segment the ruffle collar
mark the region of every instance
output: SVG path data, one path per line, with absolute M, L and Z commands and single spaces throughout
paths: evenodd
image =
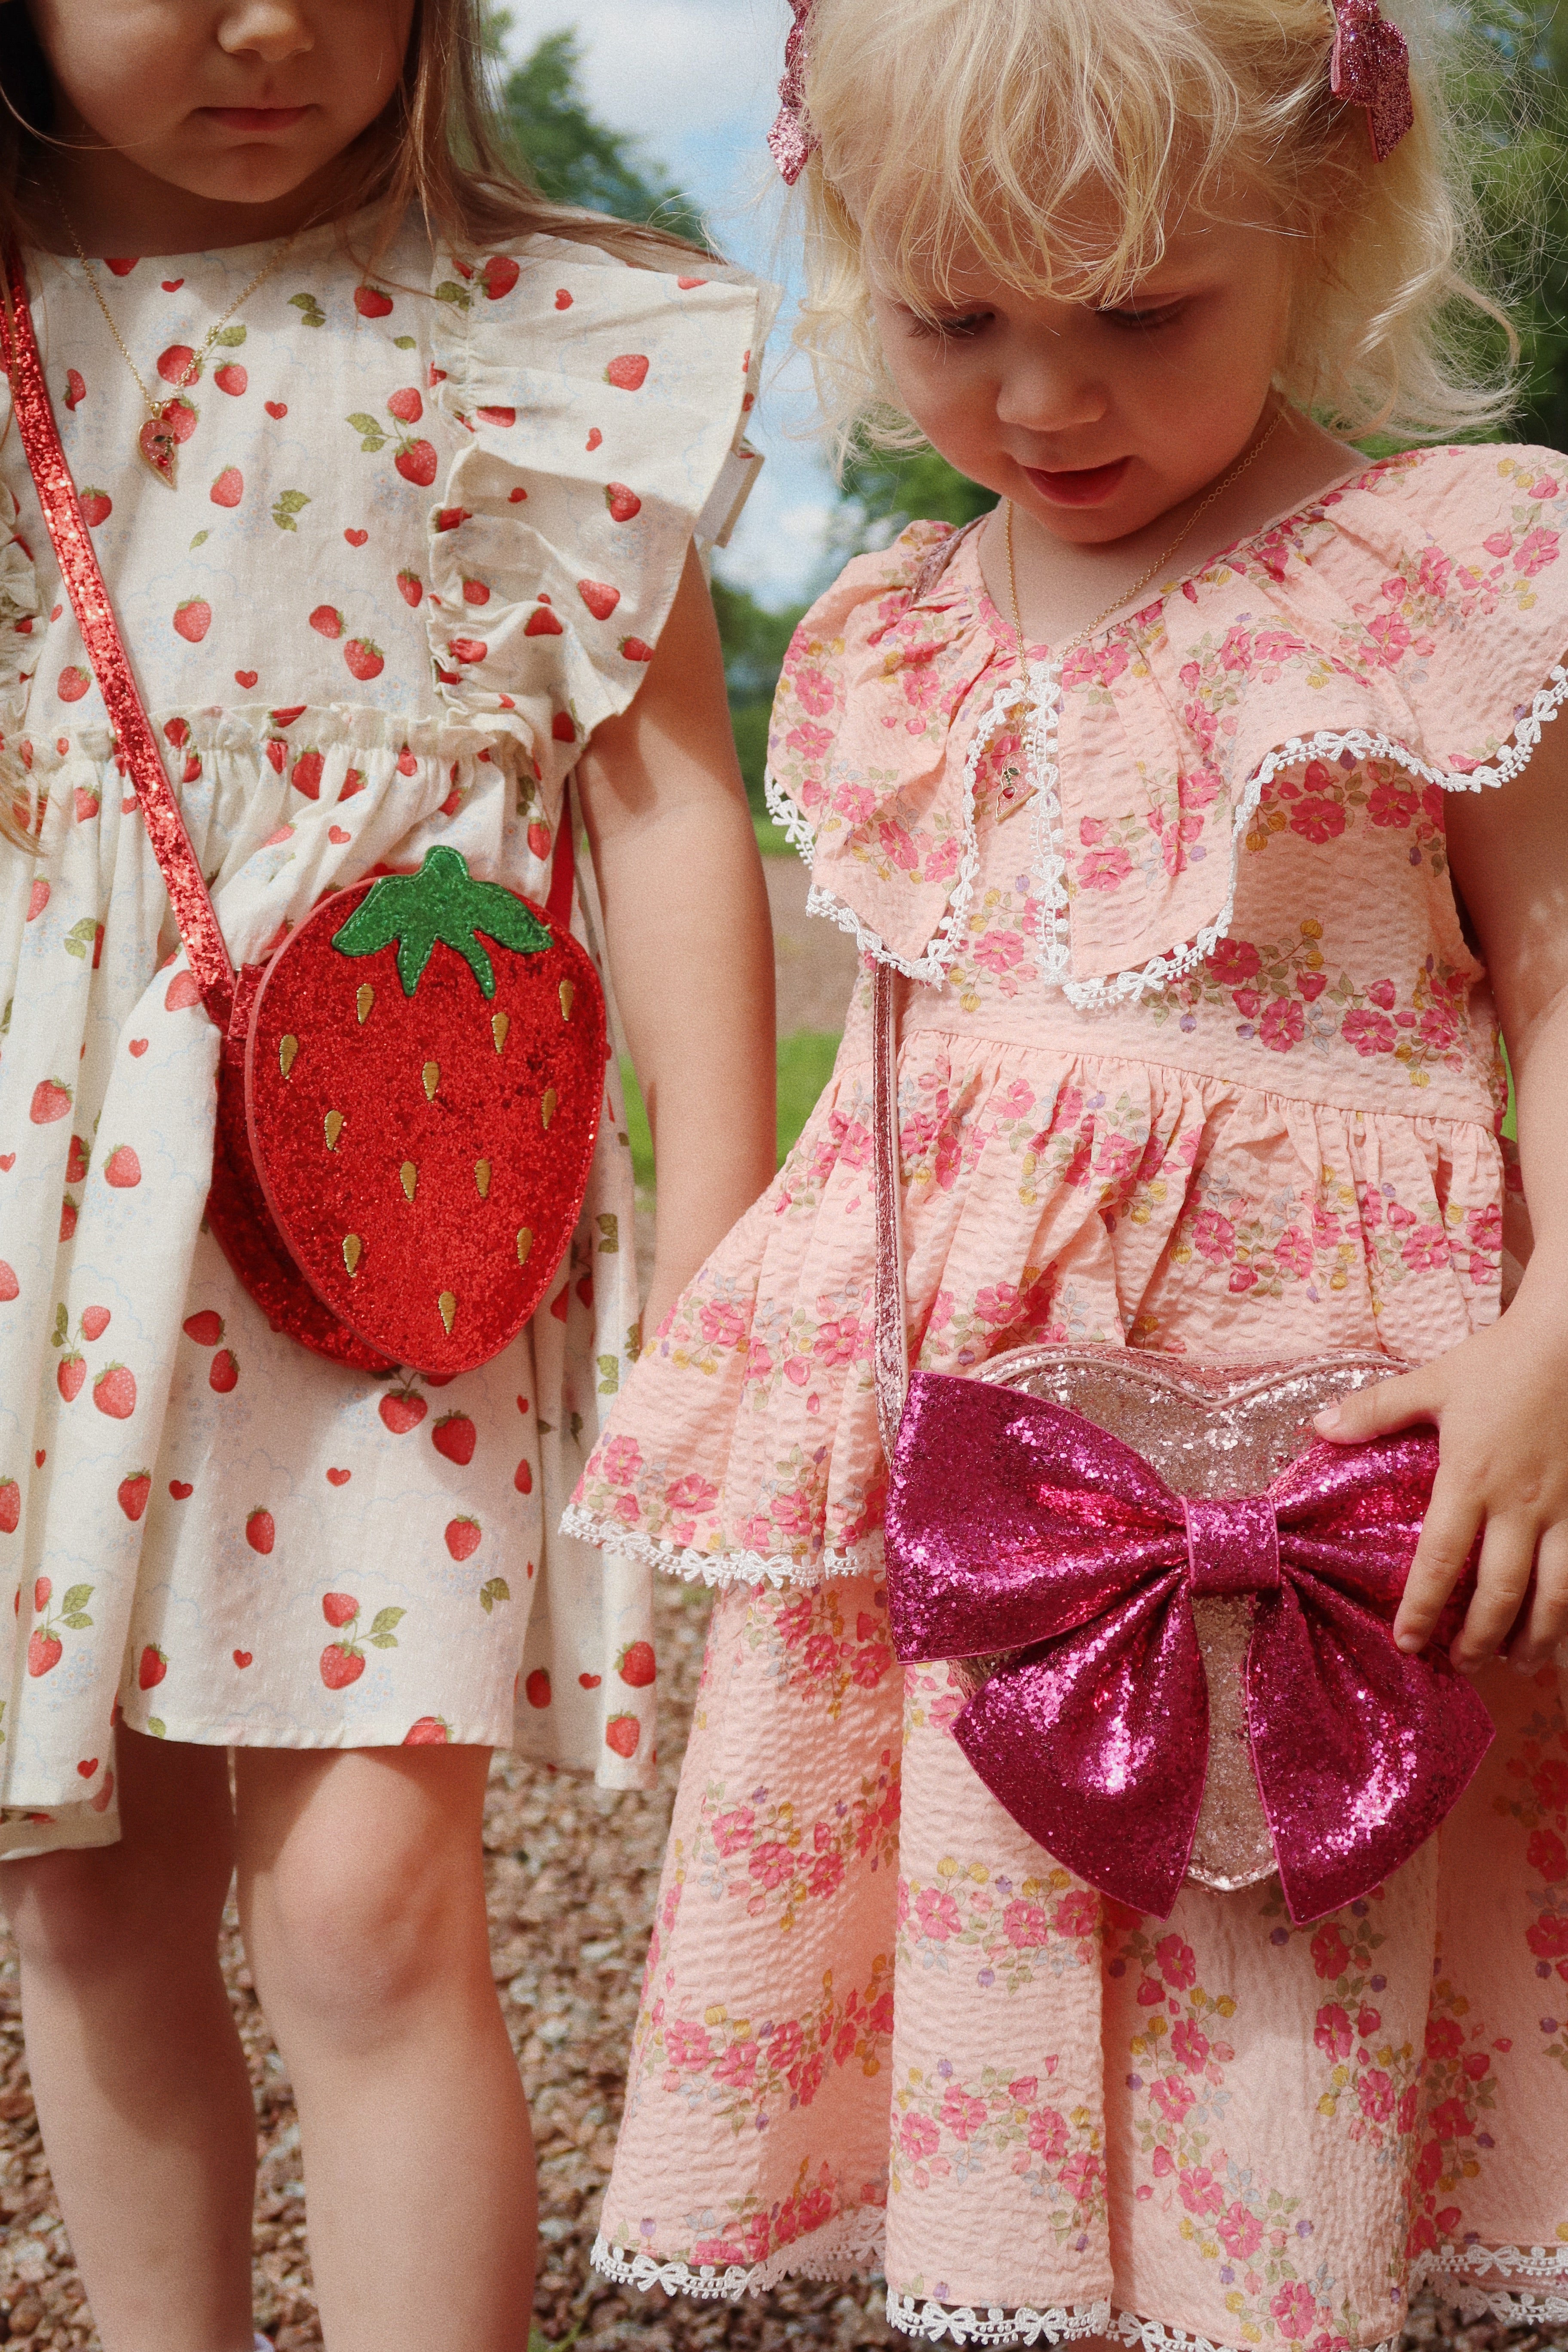
M 863 950 L 919 979 L 940 982 L 963 929 L 977 864 L 973 797 L 981 760 L 1021 755 L 1030 783 L 1043 976 L 1084 1004 L 1159 990 L 1205 955 L 1229 927 L 1239 848 L 1266 785 L 1285 769 L 1384 758 L 1451 791 L 1500 783 L 1520 771 L 1568 690 L 1562 657 L 1568 642 L 1568 471 L 1552 452 L 1488 447 L 1421 451 L 1384 460 L 1208 562 L 1200 572 L 1058 659 L 1032 656 L 1026 711 L 1011 633 L 986 596 L 973 537 L 927 587 L 945 526 L 915 524 L 886 552 L 856 560 L 803 623 L 787 657 L 769 751 L 773 805 L 814 865 L 813 906 L 852 929 Z

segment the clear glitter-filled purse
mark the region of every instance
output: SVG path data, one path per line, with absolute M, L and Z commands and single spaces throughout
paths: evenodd
M 1469 1596 L 1468 1578 L 1419 1658 L 1399 1653 L 1390 1633 L 1437 1467 L 1436 1434 L 1425 1426 L 1355 1447 L 1330 1447 L 1310 1424 L 1334 1400 L 1406 1368 L 1374 1351 L 1215 1367 L 1118 1347 L 1025 1346 L 992 1360 L 967 1377 L 910 1370 L 899 1206 L 896 1020 L 892 977 L 879 966 L 874 992 L 878 1241 L 875 1345 L 879 1402 L 890 1470 L 885 1556 L 895 1649 L 905 1660 L 947 1658 L 967 1699 L 952 1734 L 998 1801 L 1057 1859 L 1137 1910 L 1166 1916 L 1184 1880 L 1229 1892 L 1279 1874 L 1291 1916 L 1308 1921 L 1367 1892 L 1411 1855 L 1458 1800 L 1493 1736 L 1485 1706 L 1448 1664 L 1446 1645 Z

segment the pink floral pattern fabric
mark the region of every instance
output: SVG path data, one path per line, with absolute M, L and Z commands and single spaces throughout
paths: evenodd
M 1260 772 L 1272 755 L 1326 732 L 1397 755 L 1399 771 L 1430 782 L 1497 781 L 1522 762 L 1515 730 L 1562 662 L 1560 538 L 1568 525 L 1568 474 L 1553 452 L 1487 448 L 1425 451 L 1384 461 L 1213 562 L 1171 594 L 1115 625 L 1059 665 L 1060 919 L 1070 980 L 1134 976 L 1223 920 Z M 926 595 L 910 595 L 911 578 L 942 527 L 916 525 L 891 551 L 851 565 L 796 635 L 773 740 L 773 776 L 812 835 L 819 903 L 877 950 L 925 980 L 940 978 L 968 910 L 966 757 L 978 747 L 995 692 L 1012 684 L 1010 631 L 997 635 L 970 548 Z
M 1106 2328 L 1332 2352 L 1393 2337 L 1416 2280 L 1568 2315 L 1568 2179 L 1542 2157 L 1568 2130 L 1568 1754 L 1556 1675 L 1487 1679 L 1500 1740 L 1444 1833 L 1371 1899 L 1301 1931 L 1273 1883 L 1229 1896 L 1188 1888 L 1163 1924 L 1105 1904 L 1029 1841 L 985 1793 L 948 1733 L 962 1699 L 944 1668 L 895 1669 L 879 1575 L 885 1477 L 872 1381 L 871 1037 L 863 979 L 830 1085 L 773 1185 L 715 1252 L 646 1349 L 579 1484 L 569 1528 L 722 1588 L 672 1838 L 599 2260 L 613 2274 L 717 2294 L 883 2261 L 900 2327 L 963 2343 L 1034 2342 Z M 1093 1340 L 1238 1361 L 1359 1348 L 1426 1361 L 1498 1314 L 1504 1252 L 1503 1082 L 1485 975 L 1463 934 L 1445 861 L 1443 783 L 1523 764 L 1568 642 L 1568 573 L 1550 533 L 1560 494 L 1539 453 L 1485 449 L 1391 461 L 1246 547 L 1067 664 L 1057 824 L 1041 824 L 1029 763 L 996 689 L 1012 648 L 968 542 L 921 594 L 932 526 L 853 564 L 797 632 L 774 714 L 773 775 L 816 842 L 817 883 L 877 929 L 867 954 L 918 952 L 948 922 L 940 985 L 900 984 L 900 1123 L 911 1334 L 922 1366 L 961 1372 L 1026 1339 Z M 1219 811 L 1241 815 L 1234 919 L 1206 957 L 1159 987 L 1083 1010 L 1043 974 L 1051 857 L 1065 856 L 1076 953 L 1086 905 L 1134 951 L 1177 941 Z
M 114 1836 L 113 1722 L 187 1741 L 304 1747 L 511 1740 L 632 1786 L 650 1774 L 656 1675 L 647 1568 L 556 1537 L 558 1512 L 637 1343 L 631 1175 L 616 1083 L 582 1222 L 544 1308 L 500 1359 L 452 1382 L 353 1376 L 273 1334 L 201 1225 L 211 1160 L 216 1034 L 196 998 L 13 431 L 0 473 L 0 788 L 38 853 L 0 845 L 0 1854 Z M 544 898 L 566 778 L 588 733 L 636 694 L 696 530 L 720 530 L 750 465 L 740 441 L 760 322 L 758 289 L 722 276 L 633 271 L 591 247 L 535 238 L 475 262 L 437 252 L 410 227 L 368 280 L 331 227 L 307 236 L 237 313 L 188 398 L 174 495 L 139 463 L 140 394 L 76 261 L 34 258 L 34 316 L 65 446 L 153 719 L 236 961 L 258 958 L 329 890 L 450 842 L 479 874 Z M 145 374 L 175 377 L 267 256 L 240 249 L 102 265 L 103 295 Z

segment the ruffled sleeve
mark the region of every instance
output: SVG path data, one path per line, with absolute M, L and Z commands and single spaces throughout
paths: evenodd
M 1376 760 L 1449 792 L 1502 784 L 1522 770 L 1568 693 L 1568 472 L 1551 452 L 1492 446 L 1419 451 L 1376 463 L 1268 530 L 1218 555 L 1169 593 L 1064 652 L 1030 656 L 1027 718 L 1010 638 L 988 604 L 973 543 L 961 548 L 928 591 L 941 526 L 915 525 L 886 553 L 858 559 L 801 625 L 787 662 L 770 745 L 775 811 L 813 860 L 813 908 L 853 929 L 861 949 L 916 978 L 941 982 L 963 930 L 976 860 L 974 803 L 984 759 L 1025 772 L 1030 790 L 1040 977 L 1082 1008 L 1163 990 L 1209 954 L 1232 924 L 1240 854 L 1266 791 L 1291 771 L 1346 772 Z
M 39 640 L 37 629 L 42 605 L 31 549 L 19 532 L 16 503 L 8 490 L 0 490 L 0 733 L 7 737 L 25 719 L 31 677 L 37 664 Z
M 742 438 L 775 299 L 771 289 L 703 261 L 683 275 L 630 268 L 595 247 L 535 236 L 467 270 L 447 259 L 436 268 L 434 375 L 437 400 L 463 436 L 430 516 L 428 632 L 438 691 L 453 715 L 521 740 L 551 801 L 589 734 L 632 701 L 668 617 L 691 541 L 722 544 L 760 464 Z
M 983 689 L 988 671 L 1016 676 L 978 619 L 973 588 L 963 569 L 943 562 L 952 533 L 946 524 L 921 522 L 910 526 L 888 550 L 855 559 L 800 624 L 785 657 L 769 734 L 769 809 L 813 868 L 811 908 L 853 932 L 860 948 L 920 978 L 938 980 L 972 893 L 976 849 L 968 752 L 981 750 L 999 713 Z
M 1406 466 L 1379 469 L 1324 505 L 1337 527 L 1314 568 L 1357 607 L 1366 651 L 1396 679 L 1404 679 L 1426 757 L 1448 787 L 1501 782 L 1527 763 L 1543 718 L 1568 698 L 1568 463 L 1559 452 L 1526 446 L 1482 446 L 1430 451 Z

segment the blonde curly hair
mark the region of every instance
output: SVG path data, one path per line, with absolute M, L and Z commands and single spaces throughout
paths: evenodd
M 809 23 L 803 89 L 811 128 L 820 143 L 804 173 L 807 287 L 795 339 L 811 359 L 823 410 L 843 456 L 857 444 L 916 447 L 922 436 L 897 403 L 871 321 L 864 252 L 874 246 L 881 280 L 920 310 L 963 256 L 1020 289 L 1113 302 L 1161 260 L 1168 225 L 1194 204 L 1274 222 L 1300 248 L 1288 343 L 1277 379 L 1284 394 L 1331 429 L 1356 437 L 1378 430 L 1413 440 L 1449 437 L 1497 423 L 1512 400 L 1511 370 L 1495 362 L 1500 335 L 1514 357 L 1519 344 L 1503 308 L 1467 266 L 1479 239 L 1464 135 L 1446 96 L 1436 0 L 1404 0 L 1398 14 L 1411 45 L 1415 125 L 1385 162 L 1374 161 L 1363 110 L 1335 99 L 1329 85 L 1335 22 L 1328 0 L 816 0 Z M 1110 233 L 1090 237 L 1083 223 L 1110 218 Z

